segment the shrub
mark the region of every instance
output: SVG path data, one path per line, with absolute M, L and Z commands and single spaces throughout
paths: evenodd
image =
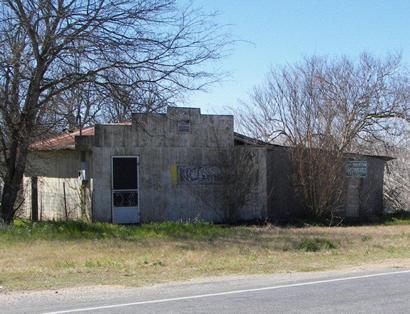
M 328 239 L 324 238 L 305 238 L 300 241 L 297 245 L 297 249 L 300 250 L 308 252 L 316 252 L 322 250 L 336 249 L 337 245 L 332 241 Z

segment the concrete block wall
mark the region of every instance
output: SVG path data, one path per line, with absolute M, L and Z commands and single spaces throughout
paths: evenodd
M 61 186 L 59 178 L 78 180 L 78 172 L 85 160 L 88 165 L 88 174 L 93 183 L 93 219 L 99 221 L 112 222 L 112 156 L 139 156 L 139 205 L 141 222 L 168 220 L 193 220 L 197 219 L 221 222 L 227 221 L 226 194 L 232 186 L 222 182 L 194 184 L 178 181 L 178 167 L 225 167 L 221 163 L 221 155 L 238 155 L 249 151 L 254 155 L 253 164 L 257 179 L 249 188 L 250 192 L 246 202 L 238 210 L 238 220 L 286 219 L 305 212 L 301 188 L 294 185 L 287 148 L 278 146 L 262 146 L 252 145 L 234 146 L 233 117 L 229 115 L 201 115 L 199 108 L 176 108 L 170 107 L 167 113 L 133 114 L 132 124 L 117 124 L 95 125 L 95 136 L 76 137 L 76 150 L 69 149 L 43 152 L 30 152 L 29 165 L 26 175 L 49 177 L 53 180 L 56 186 Z M 368 177 L 360 179 L 356 178 L 347 178 L 345 187 L 346 195 L 346 206 L 344 214 L 351 216 L 377 213 L 383 211 L 383 178 L 385 161 L 381 158 L 367 156 L 357 156 L 368 160 Z M 180 132 L 177 125 L 181 121 L 190 121 L 190 129 L 186 132 Z M 51 211 L 61 212 L 61 202 L 49 201 Z
M 244 190 L 249 193 L 244 204 L 238 210 L 238 220 L 242 221 L 253 220 L 257 220 L 262 221 L 268 219 L 268 198 L 267 155 L 267 151 L 265 147 L 249 146 L 237 146 L 235 149 L 235 154 L 242 155 L 249 153 L 253 153 L 254 159 L 247 165 L 245 167 L 249 166 L 253 168 L 251 171 L 251 176 L 253 173 L 257 176 L 255 181 L 249 181 L 250 185 L 248 190 Z M 245 184 L 247 184 L 246 178 L 243 178 Z M 244 165 L 237 165 L 238 167 L 242 167 Z M 237 197 L 236 195 L 232 195 L 232 197 Z
M 346 215 L 352 217 L 363 217 L 382 213 L 384 208 L 383 199 L 383 189 L 384 173 L 385 161 L 380 158 L 368 156 L 356 156 L 355 159 L 360 160 L 366 160 L 367 162 L 368 172 L 367 177 L 363 178 L 357 177 L 348 177 L 346 181 L 347 185 L 346 190 Z
M 284 147 L 273 147 L 267 150 L 267 183 L 268 205 L 268 217 L 274 221 L 277 220 L 288 219 L 292 217 L 303 215 L 306 211 L 303 201 L 303 192 L 302 188 L 295 185 L 292 179 L 292 167 L 289 155 L 288 149 Z M 363 217 L 371 215 L 378 214 L 383 212 L 383 180 L 385 160 L 376 156 L 354 155 L 348 159 L 363 160 L 367 161 L 368 167 L 368 172 L 366 178 L 352 177 L 346 177 L 344 189 L 344 208 L 338 214 L 349 217 Z
M 94 196 L 94 219 L 107 222 L 111 221 L 111 156 L 139 156 L 139 204 L 141 217 L 141 222 L 165 220 L 188 220 L 198 218 L 208 220 L 222 220 L 218 216 L 217 211 L 207 207 L 202 200 L 204 194 L 209 193 L 209 198 L 213 198 L 217 187 L 177 184 L 173 184 L 171 176 L 172 167 L 179 164 L 212 164 L 212 154 L 217 153 L 200 148 L 188 150 L 179 148 L 162 148 L 140 147 L 122 146 L 124 147 L 95 147 L 93 152 L 95 157 L 94 162 Z
M 273 146 L 267 150 L 266 166 L 267 170 L 267 182 L 268 218 L 274 221 L 279 220 L 286 220 L 291 218 L 291 217 L 303 214 L 305 210 L 303 204 L 303 195 L 298 187 L 293 184 L 292 177 L 292 166 L 289 158 L 289 154 L 287 149 L 283 147 L 277 147 Z
M 227 218 L 223 204 L 224 187 L 221 183 L 209 184 L 191 184 L 176 182 L 172 177 L 173 170 L 180 166 L 217 166 L 220 162 L 219 157 L 221 152 L 225 150 L 233 150 L 233 117 L 220 115 L 201 115 L 198 108 L 174 108 L 170 107 L 167 114 L 159 114 L 155 113 L 134 115 L 132 125 L 96 125 L 94 144 L 92 148 L 93 160 L 92 175 L 94 179 L 94 202 L 93 211 L 95 220 L 110 222 L 112 218 L 111 207 L 111 157 L 116 156 L 139 156 L 139 196 L 140 218 L 141 222 L 165 220 L 193 220 L 197 219 L 221 222 Z M 255 193 L 254 200 L 258 196 L 256 207 L 249 205 L 253 213 L 243 216 L 249 219 L 262 216 L 261 210 L 266 212 L 266 204 L 260 196 L 265 190 L 261 188 Z M 189 121 L 191 125 L 190 132 L 178 132 L 178 121 Z M 263 170 L 263 153 L 259 151 L 260 178 L 264 181 Z
M 77 178 L 80 167 L 80 151 L 65 149 L 67 150 L 33 151 L 29 152 L 27 166 L 25 174 L 27 176 L 39 176 L 61 178 Z
M 229 115 L 201 115 L 199 108 L 177 108 L 169 107 L 167 114 L 149 113 L 139 113 L 133 115 L 132 131 L 133 143 L 134 146 L 143 147 L 147 146 L 154 147 L 215 147 L 219 148 L 226 147 L 232 147 L 234 142 L 233 127 L 233 116 Z M 190 121 L 191 125 L 191 132 L 178 132 L 178 123 L 181 121 Z M 100 136 L 101 132 L 96 132 L 96 137 Z M 104 146 L 110 145 L 109 142 L 104 142 Z M 99 145 L 101 139 L 97 139 Z

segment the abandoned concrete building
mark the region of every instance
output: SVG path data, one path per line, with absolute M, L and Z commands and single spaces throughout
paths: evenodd
M 49 219 L 79 218 L 85 215 L 95 221 L 118 223 L 139 223 L 168 220 L 200 220 L 223 222 L 235 216 L 235 220 L 275 220 L 292 216 L 304 209 L 295 195 L 295 190 L 291 180 L 291 168 L 286 147 L 266 144 L 234 132 L 234 118 L 230 115 L 203 115 L 198 108 L 169 107 L 166 113 L 135 113 L 131 122 L 114 124 L 100 124 L 33 144 L 30 152 L 29 163 L 24 180 L 24 204 L 20 214 L 34 218 Z M 353 155 L 349 157 L 350 168 L 344 189 L 345 196 L 343 216 L 363 216 L 383 212 L 383 185 L 384 165 L 390 158 L 379 156 Z

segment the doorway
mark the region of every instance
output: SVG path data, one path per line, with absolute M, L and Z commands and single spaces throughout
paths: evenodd
M 139 203 L 139 160 L 137 156 L 112 156 L 112 222 L 116 224 L 134 224 L 140 222 Z

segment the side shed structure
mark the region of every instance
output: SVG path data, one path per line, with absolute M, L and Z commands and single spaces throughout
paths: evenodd
M 204 220 L 216 222 L 224 222 L 230 220 L 260 220 L 285 218 L 303 211 L 303 206 L 291 181 L 291 169 L 286 147 L 265 144 L 234 132 L 233 115 L 203 115 L 198 108 L 187 108 L 169 107 L 166 113 L 142 113 L 134 114 L 131 122 L 115 124 L 102 124 L 33 144 L 24 185 L 26 198 L 23 214 L 30 215 L 32 207 L 30 177 L 38 177 L 36 201 L 42 218 L 47 219 L 75 218 L 87 215 L 98 221 L 118 223 L 135 223 L 168 220 Z M 356 155 L 351 158 L 366 163 L 366 177 L 349 177 L 345 190 L 347 194 L 344 214 L 353 216 L 374 214 L 383 211 L 383 174 L 386 157 Z M 369 196 L 365 199 L 356 196 L 364 193 Z M 54 182 L 50 188 L 50 179 Z

